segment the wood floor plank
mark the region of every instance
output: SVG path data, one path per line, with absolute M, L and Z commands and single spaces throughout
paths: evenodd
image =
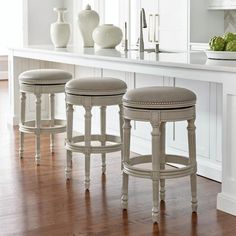
M 129 195 L 129 204 L 127 213 L 122 211 L 120 205 L 121 176 L 120 169 L 120 153 L 108 155 L 106 176 L 101 176 L 101 159 L 98 155 L 93 156 L 91 166 L 91 192 L 84 192 L 84 160 L 82 155 L 76 154 L 73 160 L 73 178 L 70 183 L 64 180 L 65 152 L 63 145 L 64 134 L 56 135 L 55 152 L 52 156 L 49 151 L 49 137 L 43 136 L 41 140 L 42 144 L 42 160 L 40 168 L 34 165 L 34 135 L 26 135 L 26 149 L 24 159 L 19 161 L 18 154 L 18 129 L 7 125 L 7 82 L 0 81 L 0 197 L 0 236 L 10 235 L 23 236 L 85 236 L 94 235 L 101 236 L 108 235 L 115 236 L 120 235 L 143 236 L 148 235 L 181 236 L 195 235 L 204 236 L 236 236 L 236 217 L 216 210 L 216 197 L 221 188 L 220 184 L 198 176 L 198 187 L 199 209 L 198 214 L 191 214 L 189 178 L 185 178 L 167 181 L 166 203 L 161 203 L 160 225 L 153 225 L 151 218 L 152 196 L 151 181 L 142 179 L 130 178 Z

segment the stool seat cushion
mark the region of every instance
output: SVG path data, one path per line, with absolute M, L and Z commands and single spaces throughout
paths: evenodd
M 97 77 L 97 78 L 93 77 L 89 77 L 87 78 L 83 78 L 70 80 L 66 85 L 65 89 L 66 93 L 75 95 L 88 96 L 107 96 L 123 94 L 127 91 L 127 86 L 125 82 L 119 79 L 108 77 L 101 78 Z
M 134 89 L 129 91 L 125 94 L 123 98 L 123 102 L 124 106 L 143 109 L 169 109 L 182 108 L 191 106 L 195 105 L 196 101 L 196 96 L 193 92 L 189 90 L 184 88 L 174 87 L 168 87 L 155 86 L 151 87 L 146 87 Z
M 55 85 L 64 84 L 69 81 L 72 77 L 73 76 L 69 73 L 63 70 L 57 69 L 38 69 L 36 70 L 32 70 L 26 71 L 20 74 L 19 79 L 21 83 L 33 85 Z

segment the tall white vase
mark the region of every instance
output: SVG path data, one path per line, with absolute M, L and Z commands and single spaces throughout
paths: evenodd
M 66 48 L 70 38 L 70 24 L 65 22 L 64 17 L 64 13 L 68 10 L 65 8 L 54 8 L 53 10 L 58 13 L 58 17 L 57 22 L 51 24 L 50 33 L 52 42 L 56 48 Z
M 93 10 L 91 10 L 91 6 L 89 5 L 87 5 L 85 10 L 82 10 L 78 15 L 78 25 L 83 39 L 84 47 L 94 47 L 94 42 L 92 36 L 92 34 L 95 28 L 98 26 L 99 22 L 99 16 L 97 12 Z

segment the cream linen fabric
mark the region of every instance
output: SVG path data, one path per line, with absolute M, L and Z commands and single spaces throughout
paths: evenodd
M 123 98 L 123 102 L 124 106 L 136 108 L 151 109 L 167 109 L 180 108 L 187 107 L 195 105 L 196 101 L 196 96 L 193 92 L 189 90 L 184 88 L 174 87 L 168 87 L 154 86 L 152 87 L 147 87 L 134 89 L 129 91 L 125 94 Z
M 66 93 L 77 95 L 98 96 L 114 95 L 123 94 L 127 91 L 127 86 L 125 82 L 121 80 L 113 78 L 107 77 L 102 78 L 98 77 L 97 78 L 93 77 L 92 78 L 88 77 L 88 78 L 75 79 L 71 80 L 66 84 L 66 88 L 65 89 Z
M 38 69 L 36 70 L 31 70 L 23 72 L 19 77 L 20 82 L 25 84 L 40 85 L 51 85 L 64 84 L 69 81 L 72 77 L 73 76 L 69 73 L 63 70 L 55 69 Z

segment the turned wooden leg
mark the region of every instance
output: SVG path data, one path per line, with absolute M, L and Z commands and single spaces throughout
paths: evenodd
M 124 142 L 123 151 L 123 158 L 122 156 L 123 163 L 129 163 L 130 155 L 130 133 L 131 129 L 130 120 L 128 119 L 124 119 L 123 132 L 123 138 Z M 122 173 L 123 178 L 122 183 L 122 192 L 121 201 L 121 205 L 123 209 L 127 209 L 128 205 L 128 185 L 129 177 L 123 170 Z
M 21 92 L 21 106 L 20 123 L 22 125 L 24 125 L 25 121 L 26 103 L 26 94 L 23 92 Z M 19 145 L 20 143 L 19 148 L 19 157 L 22 158 L 23 158 L 24 148 L 24 132 L 21 132 L 20 130 L 20 140 Z
M 192 201 L 192 210 L 193 212 L 197 212 L 197 208 L 198 204 L 197 199 L 197 176 L 196 171 L 197 173 L 196 153 L 196 137 L 195 130 L 196 128 L 194 122 L 195 124 L 195 117 L 194 119 L 188 120 L 188 128 L 187 126 L 188 131 L 188 135 L 189 151 L 189 160 L 191 164 L 196 166 L 194 173 L 190 176 L 191 187 Z
M 161 139 L 160 124 L 157 122 L 152 122 L 152 174 L 152 180 L 153 196 L 153 200 L 152 217 L 153 223 L 158 223 L 159 221 L 159 188 L 160 170 L 160 166 L 161 146 Z
M 50 123 L 51 127 L 54 127 L 55 121 L 54 123 L 55 117 L 55 94 L 51 94 L 49 95 L 50 105 Z M 52 132 L 50 135 L 50 148 L 52 154 L 54 151 L 54 135 Z
M 36 134 L 36 146 L 35 144 L 36 151 L 35 160 L 37 165 L 40 165 L 40 135 L 41 119 L 41 94 L 35 94 L 36 98 L 36 117 L 35 121 L 36 129 L 35 136 Z
M 100 126 L 101 130 L 101 139 L 102 137 L 101 145 L 104 146 L 105 146 L 106 142 L 106 106 L 101 106 L 100 109 L 100 116 L 101 122 Z M 106 170 L 106 154 L 104 153 L 101 154 L 102 160 L 102 173 L 105 174 Z
M 165 161 L 166 163 L 165 157 L 166 153 L 165 152 L 165 127 L 166 123 L 164 122 L 162 123 L 161 124 L 161 158 L 160 169 L 163 170 L 165 169 Z M 165 179 L 160 179 L 160 200 L 165 201 Z
M 73 126 L 73 110 L 74 112 L 73 106 L 72 104 L 68 104 L 66 105 L 67 123 L 67 142 L 70 143 L 72 142 Z M 68 150 L 67 149 L 66 159 L 67 157 L 65 172 L 65 176 L 68 181 L 71 178 L 72 174 L 72 151 Z
M 121 150 L 121 171 L 123 168 L 123 158 L 122 160 L 123 154 L 123 125 L 124 121 L 123 116 L 123 106 L 121 103 L 119 106 L 119 114 L 120 130 L 120 135 L 122 147 Z
M 90 184 L 90 158 L 91 152 L 90 148 L 91 144 L 91 121 L 92 115 L 91 111 L 92 107 L 90 106 L 86 106 L 85 109 L 85 144 L 86 148 L 85 155 L 85 189 L 88 190 L 89 190 Z

